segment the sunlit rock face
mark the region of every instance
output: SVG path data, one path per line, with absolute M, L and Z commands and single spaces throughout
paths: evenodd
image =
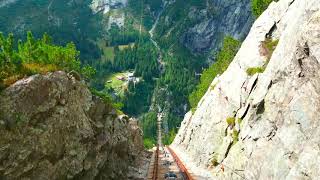
M 320 4 L 318 0 L 281 0 L 271 3 L 269 7 L 254 23 L 249 34 L 243 43 L 238 53 L 226 71 L 212 82 L 212 86 L 199 103 L 196 111 L 186 115 L 172 146 L 177 150 L 184 159 L 198 167 L 210 171 L 213 179 L 316 179 L 320 177 L 320 81 Z M 248 75 L 247 68 L 265 67 L 264 72 Z M 265 44 L 277 42 L 274 51 L 266 51 Z

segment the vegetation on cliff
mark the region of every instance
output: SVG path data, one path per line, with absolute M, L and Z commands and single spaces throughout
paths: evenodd
M 240 43 L 239 41 L 227 36 L 224 40 L 223 46 L 220 52 L 218 53 L 216 62 L 209 67 L 208 69 L 204 70 L 199 83 L 196 88 L 189 96 L 189 100 L 191 108 L 194 109 L 197 107 L 198 103 L 201 99 L 208 89 L 214 78 L 218 75 L 224 72 L 232 61 L 237 52 L 240 47 Z
M 69 43 L 65 46 L 58 46 L 53 44 L 51 37 L 46 34 L 45 33 L 41 39 L 35 39 L 30 31 L 29 33 L 28 31 L 26 41 L 18 40 L 20 41 L 15 41 L 13 34 L 9 34 L 7 37 L 0 33 L 0 86 L 5 87 L 26 76 L 39 73 L 45 73 L 60 70 L 70 71 L 74 70 L 81 73 L 87 77 L 91 77 L 95 72 L 95 70 L 89 66 L 82 67 L 79 58 L 79 51 L 77 51 L 75 46 L 73 43 Z
M 276 1 L 276 2 L 279 0 L 252 0 L 252 11 L 254 15 L 254 16 L 259 17 L 268 7 L 271 2 Z

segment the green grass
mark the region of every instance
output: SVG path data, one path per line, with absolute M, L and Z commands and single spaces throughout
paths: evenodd
M 120 73 L 116 73 L 112 74 L 107 77 L 105 83 L 106 81 L 105 86 L 107 89 L 110 88 L 114 89 L 116 93 L 117 92 L 120 95 L 122 95 L 124 91 L 127 87 L 127 85 L 126 80 L 123 81 L 118 79 L 117 77 L 124 76 L 122 77 L 127 77 L 127 74 L 130 72 L 122 72 Z

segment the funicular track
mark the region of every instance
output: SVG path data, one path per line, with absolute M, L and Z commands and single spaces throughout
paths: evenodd
M 183 163 L 174 151 L 173 149 L 168 146 L 163 146 L 162 143 L 162 136 L 161 123 L 162 123 L 161 119 L 162 115 L 158 115 L 157 137 L 158 137 L 157 145 L 154 149 L 152 159 L 150 164 L 148 176 L 147 180 L 165 180 L 166 174 L 171 173 L 175 174 L 177 176 L 176 180 L 193 180 L 191 173 L 189 172 Z

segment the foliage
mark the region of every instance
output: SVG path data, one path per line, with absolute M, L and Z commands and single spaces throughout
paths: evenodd
M 132 25 L 134 25 L 132 20 L 126 20 L 125 25 L 125 26 L 120 28 L 116 25 L 112 25 L 111 28 L 108 32 L 108 44 L 106 45 L 115 46 L 122 45 L 126 45 L 130 43 L 137 42 L 141 39 L 147 39 L 147 38 L 146 34 L 142 34 Z
M 252 0 L 252 11 L 254 16 L 258 17 L 267 9 L 269 4 L 273 1 L 279 1 L 277 0 Z
M 63 45 L 69 42 L 73 42 L 79 51 L 81 51 L 81 59 L 83 63 L 87 63 L 95 59 L 99 58 L 101 53 L 97 45 L 95 45 L 94 40 L 101 37 L 101 30 L 103 29 L 101 21 L 102 16 L 99 14 L 94 14 L 90 8 L 91 0 L 82 0 L 66 2 L 65 0 L 56 0 L 52 1 L 46 0 L 26 0 L 22 1 L 17 1 L 9 6 L 2 7 L 0 11 L 0 29 L 6 36 L 12 31 L 18 39 L 25 39 L 25 34 L 27 30 L 31 30 L 36 38 L 40 38 L 46 32 L 52 37 L 55 44 L 59 45 Z
M 141 20 L 142 25 L 148 29 L 151 29 L 153 24 L 156 17 L 153 15 L 156 14 L 160 11 L 162 4 L 162 0 L 138 0 L 140 1 L 134 0 L 128 0 L 128 6 L 129 12 L 134 15 L 137 19 Z
M 257 73 L 263 73 L 265 69 L 264 67 L 250 67 L 252 68 L 248 68 L 246 71 L 246 73 L 250 76 L 252 76 Z
M 268 61 L 272 58 L 271 57 L 279 42 L 279 40 L 272 40 L 271 38 L 267 38 L 266 40 L 262 42 L 262 46 L 267 52 L 267 59 L 268 57 L 267 61 Z
M 131 69 L 135 69 L 135 76 L 142 76 L 144 80 L 148 81 L 152 81 L 152 77 L 156 77 L 159 75 L 159 71 L 157 57 L 158 55 L 156 50 L 153 46 L 150 41 L 146 41 L 139 44 L 133 47 L 134 48 L 129 47 L 123 50 L 116 50 L 116 54 L 113 66 L 115 70 L 120 71 Z
M 41 39 L 35 39 L 29 30 L 25 43 L 19 39 L 18 44 L 15 40 L 13 34 L 10 34 L 6 37 L 0 33 L 0 83 L 2 82 L 4 86 L 7 86 L 14 82 L 20 78 L 30 75 L 40 73 L 46 73 L 51 71 L 62 70 L 69 71 L 74 70 L 82 73 L 88 77 L 94 74 L 95 70 L 87 65 L 82 69 L 79 58 L 79 51 L 77 51 L 75 45 L 72 43 L 68 43 L 65 47 L 61 46 L 57 46 L 51 43 L 51 38 L 45 33 Z M 17 44 L 17 48 L 15 48 L 16 42 Z
M 226 120 L 227 124 L 233 126 L 235 125 L 235 118 L 233 117 L 228 117 Z
M 163 139 L 163 144 L 166 145 L 170 145 L 173 141 L 176 135 L 175 129 L 171 129 L 169 133 L 170 134 L 166 134 Z
M 88 65 L 86 65 L 81 69 L 81 73 L 85 78 L 89 79 L 93 77 L 96 73 L 96 69 Z
M 237 143 L 239 139 L 239 132 L 235 129 L 233 129 L 232 138 L 233 136 L 233 144 Z
M 214 166 L 218 166 L 219 164 L 219 163 L 216 157 L 213 157 L 211 161 L 212 165 Z
M 193 89 L 196 82 L 193 71 L 190 71 L 191 67 L 188 66 L 192 65 L 182 59 L 174 57 L 167 56 L 165 59 L 166 63 L 167 61 L 165 74 L 160 79 L 159 83 L 164 86 L 166 85 L 169 92 L 173 94 L 170 98 L 175 104 L 174 105 L 174 106 L 178 106 L 182 104 L 187 104 L 186 100 L 188 95 Z
M 148 138 L 144 138 L 143 140 L 144 146 L 146 149 L 149 149 L 153 148 L 155 144 L 155 140 Z
M 154 83 L 150 82 L 142 82 L 134 84 L 133 82 L 129 82 L 127 90 L 124 93 L 122 101 L 124 105 L 123 110 L 127 114 L 136 116 L 140 114 L 148 111 L 151 103 L 151 100 L 154 87 Z
M 101 98 L 104 103 L 110 105 L 117 110 L 118 114 L 124 114 L 121 112 L 121 108 L 123 107 L 123 104 L 120 102 L 115 102 L 111 95 L 109 93 L 101 91 L 97 91 L 96 89 L 92 88 L 90 90 L 92 94 L 96 96 Z
M 270 60 L 272 55 L 278 44 L 279 40 L 272 40 L 271 38 L 267 38 L 266 40 L 262 42 L 262 48 L 267 52 L 266 57 L 267 55 L 267 59 L 266 61 L 262 67 L 251 67 L 246 70 L 247 74 L 250 76 L 251 76 L 257 73 L 263 73 L 265 70 Z
M 200 79 L 200 82 L 197 86 L 195 90 L 189 95 L 189 101 L 191 108 L 196 108 L 198 103 L 201 99 L 208 89 L 214 78 L 219 74 L 223 73 L 227 68 L 232 61 L 238 50 L 240 46 L 240 42 L 232 38 L 233 37 L 225 36 L 223 46 L 220 52 L 218 53 L 216 61 L 208 69 L 204 70 Z
M 154 144 L 156 144 L 157 134 L 157 113 L 152 111 L 143 115 L 140 121 L 140 124 L 142 128 L 143 132 L 144 143 L 146 148 L 150 148 L 153 147 Z
M 175 2 L 168 5 L 165 9 L 162 16 L 160 17 L 159 22 L 155 30 L 155 37 L 157 41 L 162 48 L 167 49 L 177 44 L 177 38 L 181 36 L 185 31 L 188 27 L 192 27 L 200 21 L 196 18 L 194 16 L 190 16 L 189 13 L 195 8 L 199 10 L 206 8 L 206 3 L 209 1 L 199 0 L 191 0 L 187 1 L 183 0 L 176 0 Z

